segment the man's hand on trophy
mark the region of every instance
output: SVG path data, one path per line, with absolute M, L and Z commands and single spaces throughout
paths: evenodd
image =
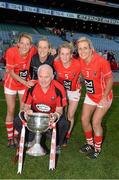
M 55 113 L 50 113 L 49 119 L 50 117 L 49 125 L 50 129 L 54 128 L 55 126 L 56 117 Z
M 24 103 L 22 107 L 22 110 L 26 111 L 25 112 L 29 110 L 31 110 L 31 105 L 26 104 Z
M 51 124 L 58 121 L 60 117 L 60 113 L 56 112 L 54 113 L 50 113 L 50 122 Z
M 28 115 L 32 115 L 33 114 L 33 110 L 29 109 L 30 110 L 26 110 L 26 114 Z
M 24 110 L 24 115 L 26 122 L 28 118 L 28 115 L 32 115 L 33 111 L 30 109 L 25 111 Z
M 54 113 L 50 113 L 50 117 L 49 115 L 50 119 L 50 124 L 54 123 L 56 119 L 56 117 Z

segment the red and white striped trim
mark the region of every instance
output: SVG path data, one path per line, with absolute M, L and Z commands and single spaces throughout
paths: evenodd
M 52 126 L 53 130 L 52 134 L 51 145 L 50 155 L 49 166 L 49 170 L 54 170 L 55 169 L 55 165 L 56 153 L 56 123 L 53 123 Z
M 25 122 L 27 121 L 22 120 L 22 128 L 20 140 L 19 153 L 18 165 L 18 169 L 17 174 L 21 173 L 19 174 L 21 174 L 22 170 L 23 158 L 24 145 L 25 137 L 25 128 L 27 123 Z

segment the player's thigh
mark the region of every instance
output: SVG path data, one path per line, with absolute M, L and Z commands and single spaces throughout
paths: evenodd
M 16 99 L 16 94 L 14 95 L 9 94 L 5 94 L 6 101 L 7 105 L 7 110 L 12 113 L 13 111 L 14 113 Z
M 22 98 L 24 94 L 24 90 L 19 90 L 18 93 L 20 105 L 20 110 L 22 106 Z
M 82 121 L 86 121 L 89 122 L 94 111 L 95 111 L 96 107 L 96 106 L 84 103 L 83 104 L 82 110 L 81 119 Z
M 107 112 L 109 108 L 110 107 L 101 108 L 97 107 L 93 115 L 93 124 L 97 125 L 95 124 L 99 125 L 98 124 L 100 125 L 104 116 Z

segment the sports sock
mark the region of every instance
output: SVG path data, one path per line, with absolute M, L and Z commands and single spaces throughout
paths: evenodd
M 101 148 L 103 136 L 96 136 L 95 134 L 94 138 L 95 150 L 100 152 L 101 150 Z
M 6 126 L 8 138 L 8 140 L 11 139 L 13 139 L 13 122 L 6 122 Z
M 70 139 L 71 135 L 70 132 L 67 132 L 66 137 L 66 139 Z
M 85 132 L 85 136 L 86 138 L 87 144 L 89 144 L 93 146 L 94 146 L 93 138 L 92 134 L 92 130 L 90 131 Z

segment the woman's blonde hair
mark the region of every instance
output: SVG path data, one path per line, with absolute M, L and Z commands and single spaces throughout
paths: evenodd
M 47 37 L 43 37 L 45 38 L 41 38 L 37 43 L 37 48 L 39 46 L 39 42 L 44 41 L 48 43 L 48 46 L 50 50 L 51 48 L 51 44 Z
M 69 49 L 71 54 L 73 53 L 73 44 L 71 43 L 64 42 L 66 43 L 61 44 L 58 49 L 58 54 L 59 54 L 62 48 L 66 48 Z
M 18 44 L 23 36 L 24 37 L 28 39 L 29 39 L 31 45 L 32 43 L 32 36 L 30 34 L 26 33 L 21 33 L 18 38 Z
M 94 50 L 94 47 L 92 42 L 89 38 L 85 37 L 80 37 L 77 41 L 77 46 L 78 44 L 79 43 L 84 41 L 88 43 L 90 48 Z

